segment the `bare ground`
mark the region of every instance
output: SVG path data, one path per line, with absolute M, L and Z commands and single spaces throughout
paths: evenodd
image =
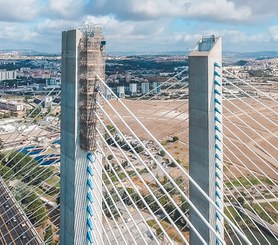
M 230 171 L 226 171 L 227 176 L 233 178 L 245 174 L 260 176 L 266 175 L 278 181 L 278 107 L 277 103 L 267 99 L 259 99 L 265 106 L 249 98 L 241 99 L 234 99 L 230 101 L 225 100 L 223 117 L 224 127 L 224 152 L 225 156 L 224 160 Z M 179 158 L 185 165 L 188 163 L 188 100 L 176 101 L 167 100 L 165 101 L 138 101 L 124 100 L 124 102 L 131 111 L 142 123 L 169 151 L 175 158 Z M 130 128 L 142 139 L 147 140 L 153 140 L 146 132 L 120 104 L 117 100 L 110 100 L 117 111 L 127 123 Z M 105 109 L 124 134 L 132 135 L 116 114 L 108 105 L 105 105 Z M 180 141 L 172 144 L 169 140 L 174 136 L 179 137 Z M 106 124 L 111 124 L 106 118 Z

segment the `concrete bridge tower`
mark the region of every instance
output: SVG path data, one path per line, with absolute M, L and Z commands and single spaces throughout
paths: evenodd
M 222 43 L 220 37 L 211 36 L 209 37 L 203 37 L 189 56 L 189 164 L 190 162 L 189 171 L 190 175 L 215 203 L 219 207 L 223 210 L 223 163 L 222 110 L 222 80 L 221 76 L 222 56 Z M 223 219 L 215 209 L 191 183 L 190 185 L 190 199 L 216 231 L 224 238 L 224 223 Z M 192 223 L 204 239 L 209 244 L 217 244 L 218 242 L 215 236 L 207 227 L 195 212 L 191 208 L 190 213 L 190 219 Z M 201 242 L 194 232 L 190 232 L 190 244 L 201 244 Z
M 61 108 L 61 196 L 60 200 L 61 206 L 61 218 L 60 222 L 61 226 L 61 245 L 90 244 L 102 240 L 102 233 L 101 226 L 102 218 L 101 195 L 102 157 L 96 153 L 96 132 L 97 122 L 95 113 L 98 109 L 96 103 L 99 98 L 99 92 L 102 88 L 101 83 L 97 78 L 96 74 L 104 80 L 105 76 L 104 47 L 105 43 L 100 28 L 87 24 L 81 28 L 62 32 L 62 85 Z

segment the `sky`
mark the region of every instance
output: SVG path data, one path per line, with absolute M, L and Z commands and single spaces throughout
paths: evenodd
M 242 52 L 265 51 L 278 51 L 278 0 L 162 0 L 8 0 L 0 0 L 0 50 L 7 49 L 30 49 L 48 52 L 60 52 L 61 46 L 61 31 L 66 29 L 79 27 L 82 23 L 89 21 L 102 26 L 107 44 L 107 52 L 142 52 L 147 53 L 169 51 L 185 51 L 193 48 L 201 36 L 216 35 L 222 36 L 224 51 Z

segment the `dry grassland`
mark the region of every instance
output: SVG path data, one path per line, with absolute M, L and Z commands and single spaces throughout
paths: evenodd
M 224 125 L 224 143 L 225 163 L 229 168 L 230 171 L 226 171 L 226 175 L 233 178 L 242 174 L 242 173 L 251 175 L 250 171 L 256 175 L 263 176 L 263 172 L 272 178 L 278 180 L 278 177 L 275 171 L 278 171 L 278 115 L 277 117 L 278 109 L 277 103 L 266 99 L 261 101 L 273 110 L 272 111 L 252 99 L 243 99 L 243 101 L 236 99 L 229 101 L 224 101 L 224 115 L 223 119 Z M 188 162 L 188 100 L 174 101 L 169 100 L 163 101 L 140 101 L 124 100 L 125 104 L 139 119 L 144 125 L 170 152 L 175 158 L 179 158 L 186 166 Z M 145 131 L 120 104 L 116 99 L 110 101 L 132 130 L 142 139 L 151 140 L 149 136 Z M 105 109 L 123 132 L 128 135 L 132 135 L 108 105 L 106 105 Z M 174 136 L 179 137 L 180 141 L 175 143 L 166 142 Z M 230 162 L 236 163 L 234 167 Z M 111 124 L 107 119 L 106 124 Z M 261 113 L 256 112 L 254 108 Z

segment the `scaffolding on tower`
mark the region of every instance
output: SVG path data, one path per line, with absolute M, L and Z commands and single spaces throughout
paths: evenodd
M 104 40 L 101 30 L 101 28 L 90 24 L 85 24 L 81 29 L 84 34 L 80 42 L 79 49 L 79 100 L 80 122 L 80 147 L 85 151 L 94 151 L 96 148 L 96 140 L 97 130 L 96 132 L 97 122 L 96 113 L 98 109 L 96 101 L 97 102 L 99 98 L 99 91 L 101 91 L 103 86 L 98 77 L 105 80 L 105 54 L 104 47 L 106 43 Z

